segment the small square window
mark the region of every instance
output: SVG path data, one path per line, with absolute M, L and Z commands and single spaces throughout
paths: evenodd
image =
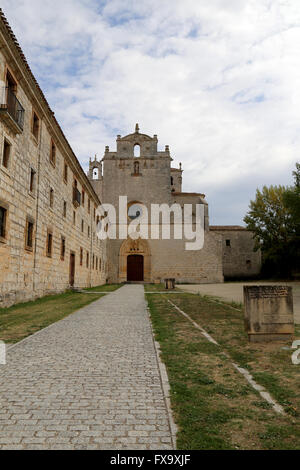
M 9 167 L 11 151 L 11 144 L 5 139 L 4 138 L 3 152 L 2 165 L 6 168 L 8 168 Z

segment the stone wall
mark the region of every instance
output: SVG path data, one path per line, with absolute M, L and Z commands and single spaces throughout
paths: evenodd
M 180 169 L 175 168 L 171 168 L 171 188 L 172 192 L 182 193 L 182 174 L 183 172 L 181 168 L 181 163 L 180 165 Z
M 217 233 L 222 236 L 223 254 L 223 272 L 225 279 L 238 278 L 253 278 L 260 274 L 261 266 L 261 251 L 254 251 L 254 246 L 253 233 L 242 227 L 236 226 L 222 226 L 224 227 L 211 226 L 209 230 L 213 233 Z
M 106 279 L 106 244 L 98 240 L 95 235 L 96 225 L 94 210 L 99 204 L 99 200 L 64 136 L 20 52 L 1 18 L 0 23 L 0 86 L 2 91 L 5 86 L 8 68 L 16 83 L 15 95 L 25 110 L 23 129 L 16 130 L 14 125 L 9 125 L 7 121 L 8 114 L 5 108 L 6 99 L 5 94 L 1 93 L 0 132 L 0 206 L 7 210 L 6 217 L 5 237 L 0 239 L 0 306 L 7 306 L 19 301 L 29 300 L 45 294 L 61 292 L 70 286 L 70 254 L 75 253 L 75 279 L 74 286 L 83 287 L 103 284 Z M 73 195 L 74 177 L 77 181 L 77 187 L 80 193 L 85 189 L 85 204 L 78 207 L 73 204 Z M 34 227 L 32 247 L 25 246 L 27 221 L 31 221 Z M 4 167 L 3 152 L 4 140 L 11 144 L 8 168 Z M 51 257 L 46 253 L 47 235 L 50 231 L 53 237 L 53 245 Z M 33 133 L 33 110 L 39 118 L 39 128 L 36 138 Z M 61 259 L 62 237 L 65 238 L 65 259 Z M 50 162 L 52 141 L 55 147 L 55 158 Z M 64 181 L 64 169 L 66 163 L 68 167 L 68 180 Z M 50 189 L 53 189 L 53 207 L 50 207 Z M 31 172 L 34 172 L 34 184 L 30 191 Z M 83 252 L 82 267 L 80 263 L 81 248 Z M 64 217 L 64 202 L 66 202 L 66 217 Z M 87 253 L 89 253 L 89 262 L 87 267 Z M 90 200 L 90 210 L 88 210 L 88 200 Z M 75 225 L 73 218 L 75 212 Z
M 222 238 L 216 234 L 206 232 L 204 246 L 200 251 L 189 251 L 185 250 L 185 240 L 148 240 L 142 242 L 147 243 L 149 250 L 149 267 L 145 271 L 145 282 L 162 282 L 166 278 L 175 278 L 177 283 L 208 283 L 223 282 L 222 253 Z M 109 282 L 115 283 L 120 282 L 126 282 L 126 260 L 123 264 L 124 268 L 123 272 L 120 272 L 121 252 L 121 248 L 124 241 L 120 240 L 110 240 L 108 252 L 109 264 Z M 133 254 L 140 254 L 145 255 L 144 250 L 141 249 Z M 133 253 L 128 250 L 125 255 L 126 256 Z

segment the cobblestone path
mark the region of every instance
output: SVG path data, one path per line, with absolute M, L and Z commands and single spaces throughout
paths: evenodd
M 169 423 L 146 304 L 142 285 L 127 285 L 36 334 L 8 350 L 7 365 L 0 365 L 0 449 L 173 449 Z

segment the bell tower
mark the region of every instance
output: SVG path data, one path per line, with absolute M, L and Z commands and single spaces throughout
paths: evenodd
M 88 177 L 95 191 L 101 200 L 102 200 L 102 193 L 103 173 L 103 169 L 102 162 L 97 160 L 96 154 L 93 161 L 90 157 L 89 164 L 89 166 Z

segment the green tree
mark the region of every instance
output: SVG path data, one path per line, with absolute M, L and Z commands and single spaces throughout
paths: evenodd
M 290 276 L 299 264 L 299 238 L 300 216 L 300 164 L 297 163 L 294 174 L 295 180 L 295 186 L 287 188 L 283 186 L 272 186 L 268 187 L 264 186 L 261 191 L 257 189 L 255 201 L 250 201 L 249 210 L 244 219 L 248 229 L 253 231 L 256 245 L 256 249 L 261 249 L 263 257 L 263 274 L 268 275 L 285 277 Z
M 300 223 L 300 163 L 296 163 L 296 169 L 293 174 L 295 181 L 294 187 L 287 189 L 284 196 L 284 203 L 292 215 L 295 226 L 295 232 L 299 237 Z
M 291 264 L 293 270 L 300 272 L 300 165 L 298 162 L 296 165 L 296 169 L 293 173 L 295 181 L 294 187 L 288 188 L 284 195 L 284 204 L 290 213 L 292 218 L 292 229 L 289 235 L 289 250 L 291 253 L 292 259 Z

